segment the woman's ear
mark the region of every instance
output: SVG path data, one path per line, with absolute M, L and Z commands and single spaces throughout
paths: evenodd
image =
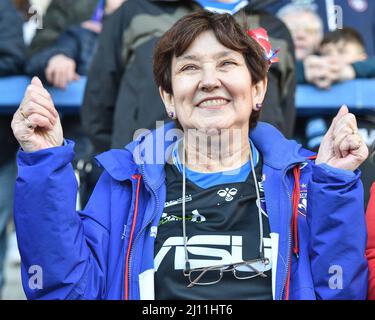
M 168 115 L 172 113 L 176 115 L 174 100 L 173 94 L 171 94 L 167 92 L 161 87 L 159 87 L 159 91 L 160 95 L 165 107 L 166 111 Z
M 259 111 L 259 105 L 263 105 L 262 104 L 264 100 L 267 89 L 268 80 L 267 77 L 266 77 L 254 85 L 252 87 L 253 108 L 254 111 Z

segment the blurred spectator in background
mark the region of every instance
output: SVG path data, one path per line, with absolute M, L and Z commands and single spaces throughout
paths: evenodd
M 154 46 L 159 37 L 181 17 L 194 11 L 205 9 L 234 15 L 242 25 L 253 28 L 260 26 L 267 29 L 273 48 L 280 48 L 280 62 L 270 68 L 268 90 L 261 119 L 274 125 L 288 137 L 293 136 L 295 116 L 294 98 L 295 94 L 295 63 L 293 43 L 288 30 L 281 21 L 272 15 L 253 9 L 271 1 L 235 1 L 217 0 L 177 1 L 128 0 L 119 10 L 105 21 L 99 43 L 98 49 L 89 73 L 82 110 L 82 122 L 95 147 L 95 153 L 99 153 L 111 148 L 122 148 L 133 139 L 134 132 L 141 128 L 155 128 L 155 121 L 168 119 L 152 75 L 152 55 Z
M 325 33 L 336 30 L 337 28 L 350 27 L 358 31 L 364 39 L 366 51 L 370 56 L 375 55 L 375 1 L 371 0 L 279 0 L 272 3 L 267 6 L 268 11 L 275 14 L 286 5 L 291 4 L 299 6 L 306 6 L 315 11 L 321 18 L 323 22 L 323 32 Z
M 22 15 L 24 19 L 23 28 L 23 36 L 25 44 L 29 46 L 32 40 L 36 33 L 37 29 L 43 29 L 43 15 L 50 1 L 51 0 L 12 0 L 18 10 Z
M 309 82 L 321 88 L 326 88 L 330 86 L 337 71 L 334 59 L 327 57 L 322 57 L 317 55 L 320 44 L 323 38 L 323 24 L 321 19 L 317 13 L 309 6 L 302 6 L 290 4 L 282 8 L 277 15 L 286 24 L 292 35 L 295 46 L 295 51 L 297 62 L 297 83 L 302 83 Z
M 53 0 L 50 5 L 43 19 L 43 29 L 39 30 L 31 43 L 29 60 L 26 67 L 26 72 L 31 76 L 36 75 L 44 81 L 48 80 L 49 84 L 62 88 L 65 88 L 68 82 L 79 79 L 79 77 L 76 71 L 77 62 L 81 65 L 83 70 L 86 67 L 95 43 L 96 35 L 100 30 L 85 29 L 80 25 L 85 21 L 93 21 L 92 25 L 99 25 L 103 16 L 104 10 L 104 1 L 98 0 L 71 1 L 61 0 Z
M 326 34 L 321 44 L 319 52 L 324 57 L 330 57 L 338 66 L 338 74 L 334 80 L 339 81 L 343 81 L 352 80 L 356 78 L 370 78 L 375 77 L 375 56 L 369 58 L 366 52 L 364 41 L 360 34 L 354 29 L 347 27 L 333 31 Z
M 21 16 L 14 7 L 11 0 L 2 0 L 0 3 L 0 76 L 3 76 L 19 74 L 23 72 L 25 53 L 25 48 L 23 40 L 22 27 L 23 22 Z
M 12 117 L 4 116 L 0 116 L 0 144 L 2 149 L 0 153 L 0 297 L 4 281 L 4 275 L 3 273 L 6 250 L 6 228 L 10 217 L 12 213 L 13 201 L 13 188 L 15 181 L 16 174 L 15 153 L 18 148 L 18 144 L 12 136 L 10 125 Z M 22 27 L 23 21 L 21 15 L 18 13 L 11 0 L 0 0 L 0 76 L 8 76 L 22 73 L 23 69 L 25 54 L 25 49 L 23 39 Z
M 98 35 L 101 31 L 103 18 L 105 14 L 110 14 L 120 6 L 124 0 L 96 0 L 97 5 L 92 15 L 91 19 L 78 24 L 75 24 L 66 28 L 51 45 L 33 54 L 29 59 L 26 70 L 32 77 L 36 75 L 43 80 L 56 87 L 64 89 L 70 81 L 78 80 L 80 75 L 86 75 L 93 56 L 95 52 Z
M 91 18 L 98 4 L 98 0 L 82 0 L 78 1 L 72 0 L 52 0 L 43 18 L 43 29 L 38 30 L 28 50 L 28 55 L 30 56 L 44 49 L 49 47 L 57 40 L 61 33 L 71 26 L 77 24 L 81 23 Z
M 343 28 L 330 32 L 325 35 L 323 40 L 320 45 L 319 51 L 322 56 L 329 56 L 334 57 L 338 60 L 341 60 L 345 63 L 350 64 L 359 61 L 363 61 L 368 58 L 361 35 L 355 30 L 351 28 Z
M 15 6 L 18 11 L 22 16 L 24 21 L 23 24 L 23 36 L 24 42 L 26 46 L 30 45 L 31 41 L 35 34 L 36 30 L 38 27 L 38 19 L 41 18 L 42 14 L 37 12 L 37 10 L 32 8 L 32 5 L 29 0 L 13 0 L 13 2 Z
M 303 60 L 309 56 L 317 52 L 321 41 L 323 38 L 323 24 L 321 19 L 314 10 L 308 7 L 292 5 L 287 5 L 278 12 L 278 17 L 285 22 L 292 35 L 295 46 L 296 60 Z

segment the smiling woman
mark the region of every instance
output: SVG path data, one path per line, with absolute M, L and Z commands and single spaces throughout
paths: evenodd
M 22 148 L 18 155 L 19 175 L 15 190 L 15 218 L 22 264 L 24 287 L 28 298 L 110 299 L 361 299 L 366 297 L 367 279 L 367 264 L 364 251 L 366 238 L 362 190 L 358 167 L 368 155 L 368 150 L 358 133 L 356 119 L 345 106 L 341 108 L 324 139 L 317 157 L 293 141 L 286 140 L 273 126 L 257 121 L 267 86 L 267 71 L 274 58 L 265 30 L 245 31 L 230 16 L 201 11 L 181 18 L 160 40 L 154 52 L 154 73 L 167 114 L 176 121 L 182 130 L 182 139 L 170 140 L 173 122 L 161 127 L 122 150 L 113 150 L 96 157 L 105 170 L 83 212 L 75 212 L 76 181 L 70 163 L 73 157 L 73 142 L 64 140 L 59 117 L 50 96 L 37 77 L 33 79 L 12 122 L 13 131 Z M 43 289 L 37 290 L 28 287 L 28 270 L 35 264 L 43 269 Z M 333 266 L 338 266 L 342 273 L 333 276 L 341 285 L 339 290 L 333 290 L 330 275 Z M 161 164 L 152 160 L 159 159 L 160 152 L 164 157 Z
M 250 111 L 257 105 L 253 103 L 252 95 L 259 95 L 255 102 L 262 103 L 266 87 L 266 81 L 269 64 L 264 57 L 265 55 L 263 48 L 238 25 L 228 22 L 233 19 L 229 15 L 221 18 L 213 16 L 210 20 L 203 17 L 199 19 L 192 16 L 188 16 L 176 23 L 174 27 L 169 30 L 157 45 L 154 52 L 154 75 L 157 85 L 161 88 L 161 92 L 164 103 L 168 105 L 167 109 L 175 114 L 179 114 L 177 122 L 180 128 L 183 120 L 183 110 L 174 110 L 175 99 L 184 99 L 184 103 L 209 109 L 215 109 L 231 102 L 233 111 L 240 111 L 241 106 L 247 114 L 237 114 L 244 119 L 250 119 L 249 128 L 255 127 L 260 114 L 259 110 Z M 260 85 L 254 88 L 257 92 L 249 89 L 256 84 Z M 246 95 L 237 94 L 242 92 Z M 235 97 L 230 96 L 233 92 Z M 196 118 L 200 118 L 198 113 Z

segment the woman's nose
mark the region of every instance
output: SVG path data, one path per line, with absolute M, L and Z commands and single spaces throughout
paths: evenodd
M 216 70 L 210 68 L 208 69 L 202 70 L 202 74 L 199 86 L 199 90 L 200 89 L 204 91 L 211 91 L 221 86 L 221 83 L 218 77 Z

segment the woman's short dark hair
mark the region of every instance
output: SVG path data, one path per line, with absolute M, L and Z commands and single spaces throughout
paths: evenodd
M 176 22 L 161 38 L 158 42 L 154 50 L 153 61 L 153 71 L 156 84 L 169 94 L 173 94 L 171 70 L 172 68 L 172 60 L 174 56 L 178 57 L 182 55 L 200 34 L 206 31 L 212 31 L 220 43 L 226 47 L 235 51 L 242 53 L 252 78 L 252 85 L 266 78 L 269 66 L 268 61 L 266 61 L 264 49 L 253 39 L 247 34 L 245 29 L 240 26 L 230 14 L 219 14 L 206 11 L 200 11 L 185 16 Z M 250 129 L 256 126 L 260 114 L 259 110 L 251 113 L 250 122 Z

